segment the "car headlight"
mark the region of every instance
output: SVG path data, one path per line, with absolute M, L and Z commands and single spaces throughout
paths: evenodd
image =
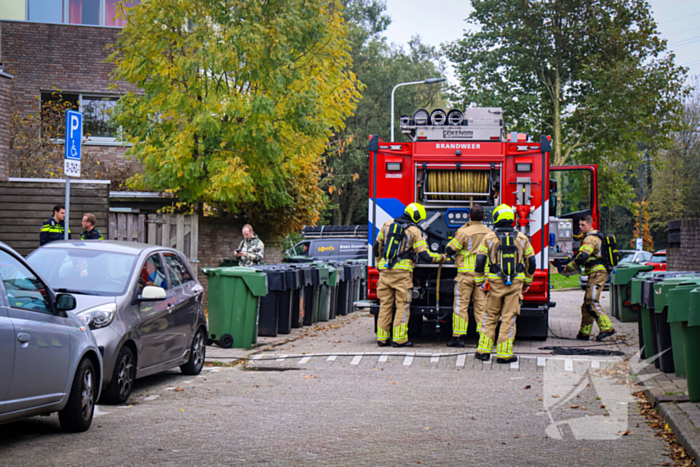
M 91 329 L 97 329 L 108 326 L 113 320 L 116 314 L 117 306 L 115 303 L 109 303 L 88 309 L 77 314 L 78 317 L 82 319 L 87 326 Z

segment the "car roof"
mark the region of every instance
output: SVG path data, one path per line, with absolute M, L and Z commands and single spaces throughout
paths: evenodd
M 40 247 L 46 249 L 79 249 L 103 251 L 126 254 L 139 255 L 143 253 L 149 253 L 155 251 L 168 250 L 166 251 L 178 252 L 175 249 L 161 246 L 134 242 L 109 240 L 72 241 L 55 241 Z
M 657 251 L 652 255 L 657 256 L 657 255 L 659 256 L 664 255 L 665 257 L 666 253 L 666 250 L 661 250 Z

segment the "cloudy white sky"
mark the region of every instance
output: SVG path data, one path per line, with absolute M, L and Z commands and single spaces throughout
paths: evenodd
M 466 0 L 432 0 L 428 3 L 424 0 L 387 0 L 387 10 L 393 21 L 386 33 L 388 40 L 397 44 L 406 44 L 413 35 L 420 35 L 424 43 L 436 46 L 459 38 L 467 25 L 464 21 L 471 11 L 470 2 Z M 661 33 L 669 42 L 669 48 L 676 52 L 676 63 L 690 68 L 689 75 L 700 75 L 700 0 L 649 0 Z

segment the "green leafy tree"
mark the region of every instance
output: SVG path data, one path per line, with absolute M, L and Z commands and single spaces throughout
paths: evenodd
M 422 43 L 418 37 L 411 40 L 406 49 L 388 44 L 383 34 L 390 22 L 384 0 L 344 0 L 346 20 L 350 27 L 349 40 L 353 62 L 353 72 L 364 85 L 363 95 L 354 114 L 346 119 L 346 128 L 336 131 L 334 143 L 326 153 L 326 175 L 321 185 L 331 201 L 322 222 L 333 224 L 354 224 L 367 222 L 369 175 L 369 165 L 367 157 L 368 135 L 378 134 L 387 142 L 390 138 L 390 99 L 392 87 L 401 82 L 412 81 L 441 76 L 445 69 L 436 50 Z M 407 140 L 400 132 L 398 119 L 401 114 L 412 114 L 418 108 L 442 107 L 446 103 L 441 87 L 436 85 L 426 86 L 401 87 L 395 96 L 395 138 L 400 141 Z
M 144 3 L 125 12 L 128 17 L 110 60 L 116 65 L 112 78 L 134 84 L 143 92 L 131 92 L 120 100 L 112 119 L 122 130 L 122 139 L 134 144 L 130 153 L 144 163 L 144 173 L 132 181 L 134 185 L 174 193 L 181 201 L 194 204 L 200 211 L 205 203 L 220 215 L 227 213 L 248 221 L 266 233 L 282 234 L 317 221 L 324 202 L 319 185 L 321 173 L 320 155 L 324 153 L 333 128 L 344 129 L 344 119 L 351 115 L 360 96 L 358 83 L 352 71 L 347 27 L 341 2 L 334 0 L 166 0 Z
M 679 99 L 686 69 L 674 65 L 674 55 L 666 52 L 666 40 L 661 40 L 647 2 L 643 0 L 551 0 L 534 2 L 526 0 L 471 0 L 474 10 L 467 20 L 479 29 L 466 32 L 463 38 L 445 46 L 445 54 L 455 65 L 459 85 L 452 89 L 452 98 L 463 105 L 503 106 L 508 123 L 514 128 L 536 134 L 551 134 L 553 138 L 552 165 L 562 165 L 578 162 L 600 163 L 602 171 L 610 171 L 615 161 L 631 162 L 639 158 L 638 143 L 645 142 L 656 148 L 666 147 L 678 122 Z M 603 200 L 612 204 L 629 200 L 622 173 L 612 172 L 605 175 L 607 185 L 602 187 Z

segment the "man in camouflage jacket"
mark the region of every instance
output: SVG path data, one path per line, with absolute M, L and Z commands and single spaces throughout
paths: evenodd
M 239 266 L 248 267 L 256 265 L 262 262 L 264 255 L 264 244 L 254 233 L 252 226 L 247 224 L 242 228 L 242 233 L 244 238 L 239 245 L 235 255 L 239 260 Z

